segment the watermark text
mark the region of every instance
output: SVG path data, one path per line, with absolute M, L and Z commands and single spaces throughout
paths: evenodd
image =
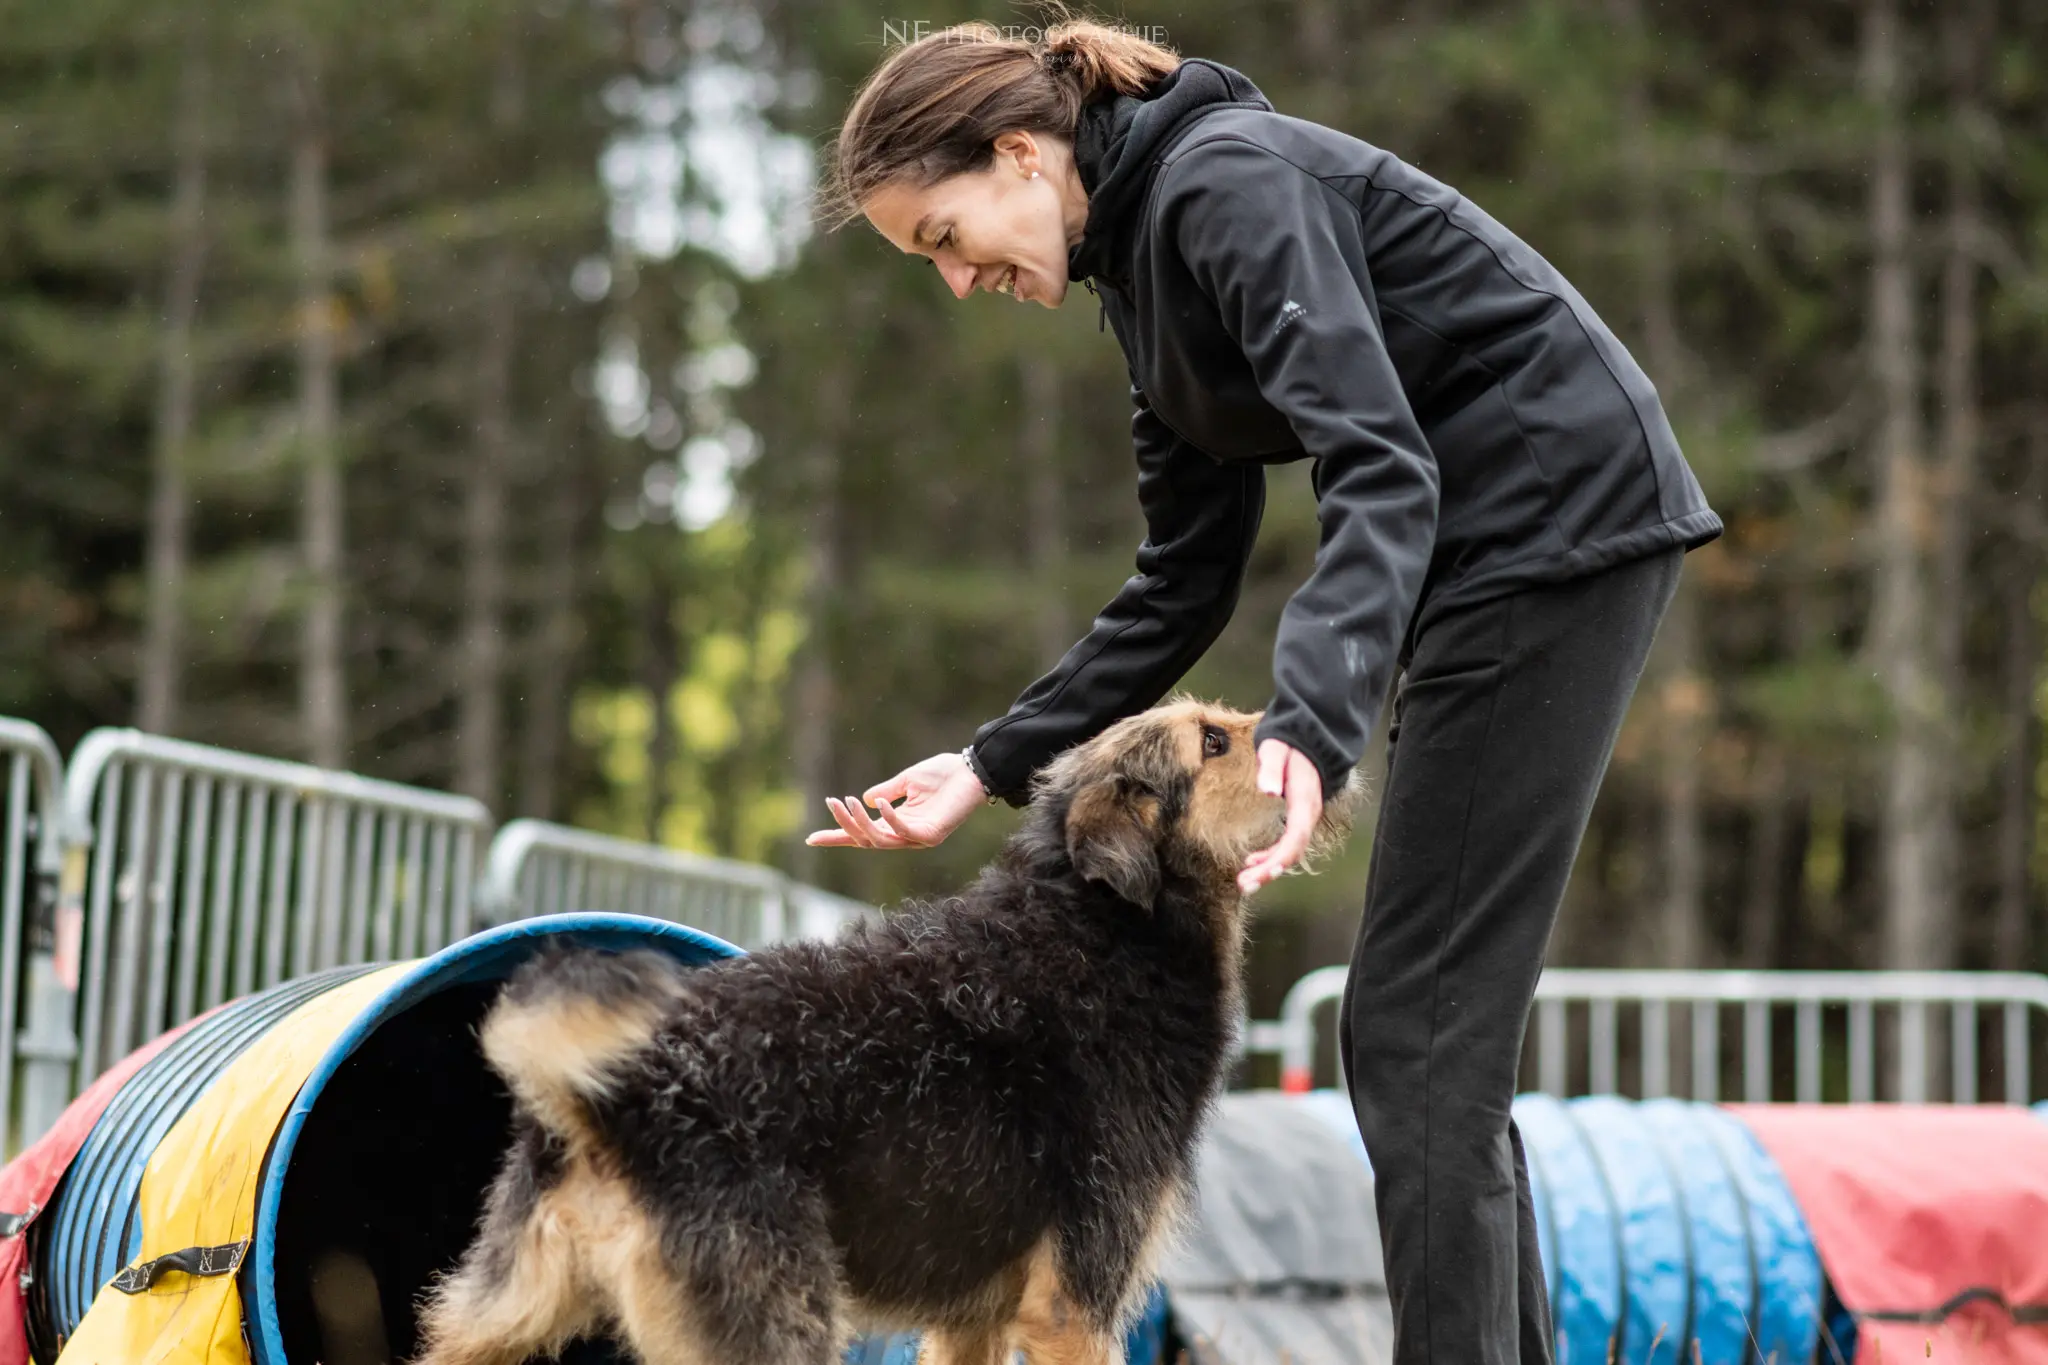
M 883 46 L 906 45 L 944 31 L 949 26 L 925 19 L 883 19 Z M 1101 26 L 1162 46 L 1167 45 L 1167 28 L 1163 25 L 1134 25 L 1106 23 Z M 994 25 L 1003 39 L 1034 44 L 1044 41 L 1044 29 L 1036 24 Z M 964 33 L 959 40 L 970 41 L 975 39 Z

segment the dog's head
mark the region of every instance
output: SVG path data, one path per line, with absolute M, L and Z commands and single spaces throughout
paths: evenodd
M 1259 793 L 1253 731 L 1262 716 L 1193 700 L 1177 699 L 1112 726 L 1048 764 L 1036 781 L 1037 805 L 1061 821 L 1064 846 L 1077 873 L 1145 909 L 1154 909 L 1166 885 L 1179 883 L 1212 904 L 1238 904 L 1236 877 L 1249 853 L 1273 844 L 1286 826 L 1283 800 Z M 1357 787 L 1355 779 L 1327 799 L 1305 862 L 1327 851 L 1348 835 Z

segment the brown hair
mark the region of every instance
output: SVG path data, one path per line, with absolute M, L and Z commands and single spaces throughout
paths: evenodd
M 919 38 L 888 57 L 857 89 L 840 130 L 819 200 L 819 218 L 830 231 L 861 215 L 861 204 L 884 185 L 907 175 L 917 189 L 990 164 L 995 137 L 1012 129 L 1072 139 L 1082 106 L 1110 93 L 1141 95 L 1177 68 L 1181 59 L 1170 49 L 1120 28 L 1067 16 L 1063 7 L 1053 6 L 1060 16 L 1035 43 L 981 21 L 956 25 Z

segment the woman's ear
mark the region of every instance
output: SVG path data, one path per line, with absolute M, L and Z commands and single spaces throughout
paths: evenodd
M 1075 868 L 1083 878 L 1102 883 L 1128 901 L 1149 911 L 1154 908 L 1163 878 L 1156 843 L 1160 800 L 1118 773 L 1090 782 L 1077 792 L 1067 811 L 1065 843 Z

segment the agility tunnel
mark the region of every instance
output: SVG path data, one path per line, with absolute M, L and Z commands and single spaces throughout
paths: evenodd
M 0 1362 L 209 1362 L 213 1365 L 357 1365 L 405 1358 L 415 1347 L 414 1299 L 435 1271 L 452 1265 L 466 1246 L 510 1132 L 510 1100 L 477 1051 L 474 1033 L 501 982 L 544 944 L 658 948 L 696 966 L 740 951 L 693 929 L 635 916 L 586 914 L 525 921 L 477 935 L 424 960 L 318 973 L 224 1005 L 152 1044 L 92 1087 L 54 1129 L 0 1175 L 0 1206 L 19 1210 L 8 1249 L 29 1276 L 24 1299 L 15 1297 L 16 1276 L 0 1289 L 0 1316 L 24 1318 L 17 1333 L 0 1338 Z M 623 1364 L 607 1342 L 575 1347 L 562 1365 Z

